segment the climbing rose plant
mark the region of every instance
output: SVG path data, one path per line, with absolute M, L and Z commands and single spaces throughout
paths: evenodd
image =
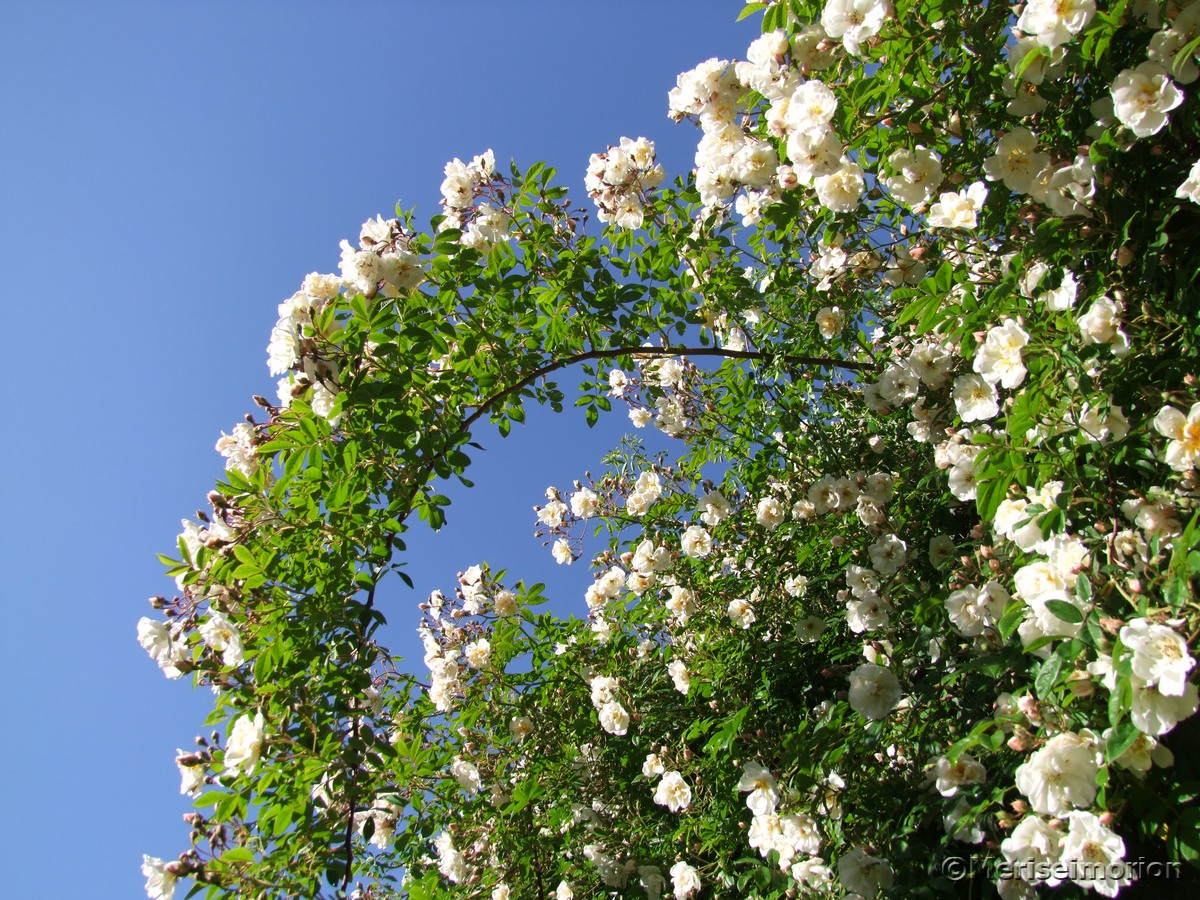
M 1190 878 L 1200 855 L 1196 710 L 1200 326 L 1200 135 L 1195 96 L 1200 4 L 1034 0 L 1022 6 L 942 0 L 796 0 L 746 6 L 763 24 L 741 60 L 708 59 L 680 76 L 664 108 L 697 138 L 696 169 L 671 181 L 649 139 L 622 137 L 587 161 L 584 209 L 545 165 L 499 167 L 492 152 L 446 165 L 442 207 L 426 226 L 408 212 L 366 222 L 356 244 L 342 242 L 339 274 L 312 274 L 282 305 L 267 351 L 279 394 L 217 443 L 227 471 L 166 562 L 177 589 L 138 624 L 138 639 L 167 675 L 213 686 L 215 734 L 178 758 L 183 791 L 195 797 L 190 847 L 173 861 L 145 857 L 148 895 L 170 899 L 182 883 L 209 897 L 875 897 L 1117 895 L 1150 870 Z M 468 481 L 474 437 L 522 421 L 529 404 L 618 416 L 668 435 L 672 452 L 651 456 L 629 439 L 604 460 L 601 474 L 548 488 L 533 525 L 557 563 L 592 565 L 596 578 L 581 599 L 474 560 L 417 608 L 384 601 L 380 587 L 405 578 L 406 533 L 445 523 L 445 481 Z M 424 661 L 400 660 L 376 640 L 386 619 L 420 627 Z

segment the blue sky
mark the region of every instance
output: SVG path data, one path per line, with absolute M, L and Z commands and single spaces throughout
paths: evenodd
M 142 897 L 141 853 L 170 858 L 187 846 L 174 755 L 204 729 L 208 692 L 165 680 L 134 640 L 148 596 L 171 590 L 154 553 L 172 550 L 181 517 L 192 517 L 222 467 L 213 442 L 252 409 L 251 394 L 273 392 L 264 352 L 277 306 L 310 271 L 336 271 L 339 239 L 356 238 L 361 222 L 402 202 L 425 221 L 435 212 L 444 162 L 494 148 L 498 160 L 549 161 L 580 202 L 587 156 L 624 135 L 652 138 L 671 176 L 689 169 L 698 131 L 666 119 L 666 94 L 678 73 L 711 56 L 739 56 L 756 33 L 752 24 L 735 25 L 738 2 L 562 3 L 63 2 L 2 0 L 0 9 L 0 272 L 4 272 L 8 378 L 0 568 L 8 626 L 3 629 L 5 824 L 0 853 L 7 897 Z M 437 535 L 409 535 L 418 592 L 452 587 L 455 572 L 483 559 L 549 585 L 562 610 L 581 613 L 585 567 L 557 568 L 533 536 L 533 507 L 550 482 L 566 488 L 626 430 L 623 415 L 589 436 L 578 417 L 543 414 L 502 442 L 485 434 L 471 492 L 458 491 L 448 527 Z M 419 595 L 396 589 L 387 612 L 398 641 L 411 641 Z

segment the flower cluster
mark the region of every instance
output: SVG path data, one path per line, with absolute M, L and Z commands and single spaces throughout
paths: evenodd
M 598 216 L 601 222 L 611 222 L 622 228 L 634 230 L 643 226 L 646 194 L 660 185 L 666 176 L 663 167 L 657 163 L 654 143 L 641 137 L 635 141 L 623 136 L 617 147 L 610 146 L 605 153 L 592 154 L 584 181 L 589 194 L 598 207 Z

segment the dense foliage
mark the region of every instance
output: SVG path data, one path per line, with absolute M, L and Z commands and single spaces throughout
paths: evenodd
M 139 639 L 169 676 L 190 675 L 217 688 L 211 720 L 226 736 L 179 757 L 184 790 L 196 796 L 191 849 L 172 862 L 146 858 L 149 896 L 170 897 L 181 879 L 207 896 L 534 897 L 1032 896 L 1039 892 L 1116 894 L 1135 879 L 1190 878 L 1200 857 L 1194 643 L 1197 632 L 1199 395 L 1200 136 L 1195 95 L 1200 4 L 1034 0 L 1024 7 L 950 0 L 795 0 L 746 7 L 764 26 L 742 61 L 710 60 L 682 76 L 668 100 L 671 117 L 699 125 L 696 171 L 668 186 L 650 141 L 624 139 L 591 158 L 585 183 L 604 229 L 593 227 L 548 167 L 498 169 L 491 154 L 447 165 L 443 210 L 424 228 L 409 213 L 365 223 L 358 247 L 343 243 L 340 275 L 312 275 L 282 307 L 268 352 L 280 395 L 217 444 L 229 463 L 204 522 L 187 524 L 169 566 L 179 591 L 139 625 Z M 548 488 L 537 526 L 562 564 L 603 542 L 583 619 L 540 611 L 544 588 L 498 569 L 472 565 L 420 608 L 425 664 L 397 660 L 375 639 L 384 620 L 376 586 L 404 575 L 406 531 L 444 522 L 443 481 L 468 478 L 473 432 L 490 421 L 505 433 L 531 403 L 629 419 L 675 438 L 670 456 L 647 458 L 635 440 L 616 449 L 597 478 Z

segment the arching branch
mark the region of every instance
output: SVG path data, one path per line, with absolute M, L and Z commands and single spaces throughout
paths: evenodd
M 743 351 L 712 347 L 672 347 L 660 348 L 636 346 L 587 351 L 548 363 L 536 369 L 515 383 L 504 388 L 482 401 L 473 413 L 464 420 L 457 435 L 466 431 L 486 412 L 503 400 L 552 372 L 589 360 L 633 356 L 654 357 L 658 358 L 688 355 L 693 356 L 715 356 L 739 359 L 761 360 L 776 359 L 798 366 L 808 366 L 845 369 L 852 371 L 873 371 L 878 367 L 873 363 L 864 363 L 830 357 L 780 354 L 773 354 L 762 351 Z

